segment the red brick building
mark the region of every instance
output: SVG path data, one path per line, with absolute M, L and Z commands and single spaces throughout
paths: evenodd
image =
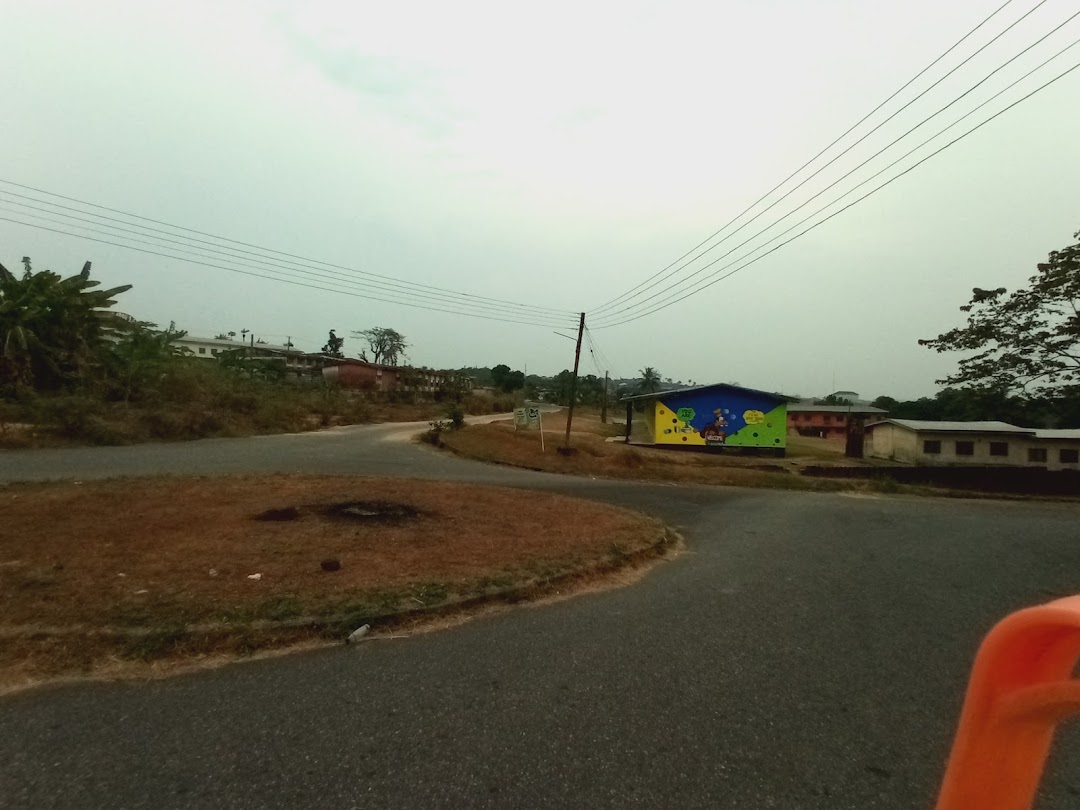
M 823 438 L 842 439 L 846 436 L 849 420 L 855 419 L 863 422 L 883 420 L 887 415 L 887 411 L 867 405 L 817 405 L 806 403 L 792 403 L 787 406 L 788 428 L 804 435 Z
M 322 371 L 324 378 L 329 382 L 334 382 L 344 387 L 376 392 L 410 391 L 416 393 L 434 395 L 447 389 L 472 390 L 472 379 L 453 371 L 437 371 L 433 369 L 382 365 L 347 358 L 338 360 L 328 360 Z

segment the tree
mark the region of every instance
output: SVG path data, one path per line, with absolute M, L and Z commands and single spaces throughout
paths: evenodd
M 400 359 L 407 359 L 406 350 L 409 345 L 406 341 L 405 337 L 392 328 L 384 327 L 374 327 L 369 329 L 353 332 L 353 337 L 366 341 L 371 353 L 371 363 L 397 366 Z M 367 352 L 360 352 L 361 359 L 367 360 Z
M 129 284 L 106 290 L 94 289 L 101 283 L 90 279 L 91 262 L 87 261 L 79 274 L 64 278 L 48 270 L 34 274 L 29 257 L 23 257 L 24 272 L 18 277 L 0 264 L 0 385 L 27 386 L 43 389 L 56 389 L 86 381 L 92 370 L 100 365 L 109 338 L 131 328 L 130 319 L 108 310 L 117 303 L 113 297 L 132 288 Z
M 511 372 L 511 370 L 509 366 L 505 364 L 499 364 L 491 368 L 490 375 L 494 386 L 501 389 L 506 378 Z
M 510 393 L 522 389 L 525 385 L 525 376 L 523 372 L 519 370 L 512 370 L 505 364 L 499 364 L 491 369 L 491 377 L 494 384 L 497 388 L 505 393 Z
M 823 398 L 814 400 L 814 405 L 825 405 L 850 406 L 855 404 L 849 399 L 844 397 L 840 397 L 835 394 L 830 394 Z
M 898 400 L 889 396 L 883 395 L 873 400 L 872 407 L 878 408 L 887 411 L 892 415 L 895 415 L 896 409 L 900 404 Z
M 330 329 L 327 342 L 322 349 L 322 353 L 327 356 L 334 358 L 343 359 L 345 354 L 341 351 L 345 340 L 336 336 L 335 330 Z
M 235 332 L 230 332 L 228 333 L 220 333 L 216 335 L 214 339 L 218 340 L 222 340 L 231 341 L 235 335 Z
M 661 376 L 659 372 L 653 367 L 647 367 L 639 371 L 638 393 L 655 393 L 660 390 Z
M 1075 390 L 1080 382 L 1080 247 L 1078 243 L 1050 253 L 1047 262 L 1038 264 L 1036 274 L 1029 278 L 1028 286 L 1008 294 L 1005 288 L 986 290 L 975 288 L 970 302 L 959 309 L 968 314 L 967 323 L 931 339 L 918 340 L 920 344 L 940 353 L 955 351 L 975 353 L 960 360 L 957 372 L 938 383 L 997 392 L 1002 395 L 1015 390 L 1042 396 L 1060 395 L 1063 389 Z M 1079 231 L 1073 237 L 1080 240 Z
M 175 341 L 185 336 L 187 332 L 175 329 L 175 323 L 171 323 L 165 331 L 156 331 L 153 324 L 140 322 L 133 325 L 130 332 L 110 347 L 105 364 L 107 389 L 112 395 L 126 402 L 152 394 L 156 385 L 163 377 L 174 361 L 183 351 L 174 345 Z

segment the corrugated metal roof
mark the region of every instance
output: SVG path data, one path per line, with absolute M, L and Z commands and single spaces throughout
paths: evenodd
M 1046 429 L 1034 431 L 1037 439 L 1060 440 L 1080 440 L 1080 429 Z
M 795 413 L 816 412 L 829 413 L 844 413 L 867 414 L 886 414 L 887 410 L 865 405 L 815 405 L 803 403 L 793 403 L 788 405 L 788 413 Z
M 883 422 L 875 423 L 874 427 L 881 424 L 894 424 L 914 431 L 941 432 L 1004 433 L 1035 435 L 1036 431 L 1032 428 L 1026 428 L 999 421 L 940 421 L 897 419 L 888 419 Z
M 664 396 L 702 391 L 713 389 L 727 388 L 776 399 L 782 401 L 794 402 L 797 398 L 774 392 L 770 392 L 727 383 L 712 384 L 695 386 L 677 389 L 670 389 L 653 393 L 625 396 L 621 398 L 620 402 L 634 401 L 648 399 L 658 399 Z

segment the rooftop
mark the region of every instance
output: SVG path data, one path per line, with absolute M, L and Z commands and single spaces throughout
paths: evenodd
M 765 391 L 727 383 L 710 384 L 694 386 L 626 396 L 622 397 L 619 401 L 624 402 L 652 399 L 657 399 L 661 397 L 676 394 L 682 394 L 724 388 L 737 390 L 782 401 L 795 401 L 794 397 L 774 392 Z
M 1080 440 L 1080 429 L 1035 429 L 1035 435 L 1037 439 Z
M 999 421 L 942 421 L 895 419 L 889 419 L 874 424 L 894 424 L 915 431 L 942 432 L 1006 433 L 1035 435 L 1036 430 L 1032 428 L 1026 428 Z
M 180 344 L 189 343 L 196 343 L 205 345 L 216 346 L 232 350 L 252 349 L 250 342 L 243 341 L 201 337 L 190 335 L 183 336 L 173 341 Z M 303 353 L 298 350 L 279 345 L 256 341 L 253 348 L 278 352 Z
M 815 405 L 807 403 L 790 403 L 787 409 L 789 413 L 799 412 L 844 413 L 869 414 L 884 414 L 888 411 L 867 405 Z

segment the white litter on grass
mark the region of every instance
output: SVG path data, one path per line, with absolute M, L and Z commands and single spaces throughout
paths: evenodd
M 263 574 L 259 573 L 254 573 L 256 574 L 249 575 L 246 577 L 250 580 L 261 580 Z
M 218 576 L 218 572 L 215 568 L 210 568 L 208 574 L 209 572 L 209 576 L 214 577 Z
M 139 595 L 148 593 L 148 589 L 141 589 L 134 592 L 136 593 L 134 594 Z
M 365 624 L 358 628 L 350 634 L 346 640 L 346 643 L 353 643 L 358 641 L 364 637 L 369 632 L 370 628 L 370 624 Z

